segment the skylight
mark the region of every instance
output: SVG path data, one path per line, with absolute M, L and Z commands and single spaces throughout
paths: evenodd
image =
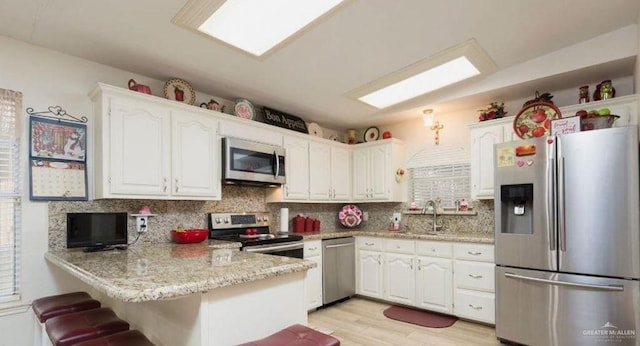
M 460 57 L 385 87 L 358 98 L 361 101 L 380 109 L 405 101 L 463 80 L 480 74 L 480 71 L 464 56 Z
M 256 56 L 261 56 L 335 7 L 345 0 L 304 1 L 298 0 L 227 0 L 215 10 L 211 16 L 198 26 L 199 31 Z

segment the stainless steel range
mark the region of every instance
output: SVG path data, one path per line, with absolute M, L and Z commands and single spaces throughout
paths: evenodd
M 210 233 L 208 238 L 213 239 L 240 242 L 242 245 L 241 251 L 262 253 L 283 256 L 299 258 L 303 258 L 303 237 L 299 235 L 283 234 L 273 234 L 269 233 L 269 228 L 270 220 L 269 213 L 263 212 L 255 213 L 210 213 L 208 219 Z

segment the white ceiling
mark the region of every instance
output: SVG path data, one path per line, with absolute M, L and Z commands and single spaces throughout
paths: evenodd
M 171 20 L 187 0 L 121 0 L 99 1 L 75 0 L 2 0 L 0 4 L 0 35 L 6 36 L 161 80 L 177 77 L 187 80 L 199 91 L 233 100 L 240 97 L 317 122 L 326 127 L 341 129 L 387 123 L 403 119 L 418 106 L 437 105 L 439 98 L 425 98 L 425 104 L 412 102 L 386 110 L 379 110 L 348 98 L 344 94 L 363 85 L 469 39 L 475 39 L 501 70 L 631 24 L 637 24 L 640 5 L 638 0 L 546 0 L 528 1 L 506 0 L 398 0 L 352 0 L 344 7 L 263 59 L 257 59 L 172 24 Z M 492 97 L 520 97 L 531 94 L 539 84 L 526 87 L 492 92 Z M 605 73 L 632 74 L 633 61 L 603 66 Z M 563 84 L 550 78 L 548 88 Z M 450 101 L 460 104 L 472 99 Z M 580 80 L 580 76 L 571 75 L 572 81 Z M 466 87 L 464 81 L 454 88 Z

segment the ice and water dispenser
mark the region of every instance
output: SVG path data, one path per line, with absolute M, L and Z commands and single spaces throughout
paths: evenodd
M 500 186 L 501 229 L 500 230 L 501 233 L 523 234 L 533 234 L 533 183 L 526 184 L 506 185 Z

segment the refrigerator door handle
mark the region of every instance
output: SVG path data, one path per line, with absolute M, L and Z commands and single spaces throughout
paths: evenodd
M 555 251 L 557 246 L 556 241 L 556 225 L 554 221 L 555 200 L 554 195 L 555 181 L 553 171 L 553 167 L 554 169 L 556 159 L 552 158 L 548 160 L 546 172 L 547 186 L 547 199 L 546 218 L 547 230 L 549 235 L 550 249 L 551 251 Z
M 624 286 L 620 285 L 599 285 L 578 283 L 545 279 L 525 276 L 515 274 L 507 272 L 504 273 L 505 277 L 537 282 L 546 283 L 554 285 L 564 286 L 585 288 L 602 290 L 617 291 L 624 291 Z
M 557 207 L 558 213 L 557 225 L 558 231 L 559 245 L 560 251 L 566 251 L 566 245 L 565 204 L 565 180 L 564 158 L 559 155 L 558 160 L 558 209 Z

